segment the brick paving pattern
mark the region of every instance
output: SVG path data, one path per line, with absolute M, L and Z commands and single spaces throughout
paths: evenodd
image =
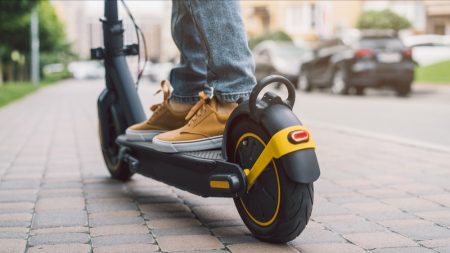
M 136 174 L 130 182 L 122 183 L 109 178 L 99 147 L 97 133 L 96 97 L 102 87 L 101 82 L 82 82 L 66 81 L 61 84 L 44 89 L 31 96 L 0 109 L 0 252 L 161 252 L 272 252 L 319 252 L 323 253 L 340 252 L 357 253 L 450 252 L 450 154 L 351 134 L 327 128 L 311 125 L 317 143 L 322 175 L 315 185 L 316 194 L 312 218 L 305 231 L 296 239 L 286 245 L 272 245 L 260 242 L 253 238 L 239 217 L 231 199 L 202 198 Z M 156 86 L 144 89 L 155 90 Z

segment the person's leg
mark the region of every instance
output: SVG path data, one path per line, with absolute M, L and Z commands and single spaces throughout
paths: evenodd
M 181 53 L 181 60 L 180 64 L 173 68 L 170 75 L 170 80 L 173 86 L 173 93 L 171 93 L 170 83 L 166 81 L 161 82 L 164 98 L 163 102 L 152 106 L 150 110 L 154 111 L 149 119 L 141 123 L 130 126 L 126 131 L 129 140 L 133 140 L 148 141 L 152 140 L 154 136 L 160 133 L 180 128 L 186 124 L 186 117 L 193 104 L 199 100 L 198 93 L 202 91 L 211 95 L 212 92 L 210 88 L 206 86 L 207 81 L 206 76 L 206 65 L 207 57 L 202 47 L 198 33 L 189 12 L 184 4 L 180 1 L 173 1 L 172 14 L 172 36 Z
M 225 125 L 231 113 L 238 104 L 234 103 L 241 97 L 247 98 L 256 82 L 254 75 L 254 62 L 247 43 L 243 24 L 240 14 L 239 3 L 235 1 L 204 1 L 192 0 L 178 2 L 184 5 L 191 15 L 204 49 L 207 55 L 207 83 L 214 88 L 214 97 L 209 96 L 203 93 L 198 94 L 201 99 L 190 111 L 187 116 L 188 122 L 185 126 L 175 130 L 160 134 L 153 139 L 153 143 L 158 150 L 165 152 L 176 152 L 191 151 L 220 148 Z
M 212 1 L 190 0 L 188 1 L 181 1 L 185 4 L 191 15 L 206 52 L 207 56 L 208 71 L 207 76 L 208 84 L 214 88 L 215 96 L 222 102 L 232 102 L 236 101 L 241 97 L 247 97 L 256 83 L 254 75 L 254 62 L 248 44 L 243 23 L 240 12 L 239 1 Z
M 173 87 L 173 93 L 170 99 L 172 101 L 182 103 L 194 103 L 199 100 L 198 93 L 201 91 L 205 91 L 205 93 L 209 94 L 213 91 L 207 86 L 207 56 L 202 46 L 202 42 L 191 15 L 185 4 L 181 1 L 174 0 L 172 3 L 172 11 L 171 30 L 173 39 L 180 52 L 181 55 L 179 64 L 173 68 L 170 74 L 170 80 Z

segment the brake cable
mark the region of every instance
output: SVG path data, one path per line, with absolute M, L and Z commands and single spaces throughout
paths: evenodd
M 130 10 L 126 4 L 124 0 L 121 0 L 122 5 L 123 4 L 124 8 L 132 22 L 135 28 L 136 35 L 137 39 L 138 51 L 138 69 L 136 82 L 135 85 L 137 91 L 139 84 L 139 82 L 145 69 L 148 59 L 147 46 L 144 34 L 143 32 L 137 24 Z M 140 47 L 140 38 L 141 36 L 144 48 L 144 63 L 141 69 L 140 66 L 141 62 Z

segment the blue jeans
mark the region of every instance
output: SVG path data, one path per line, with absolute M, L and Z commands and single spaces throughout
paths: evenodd
M 180 64 L 172 69 L 170 75 L 170 80 L 174 89 L 171 99 L 177 102 L 186 103 L 194 103 L 199 100 L 198 93 L 203 90 L 209 95 L 213 94 L 222 102 L 235 102 L 241 97 L 247 98 L 256 82 L 254 75 L 254 62 L 247 41 L 238 1 L 215 1 L 189 0 L 185 1 L 173 0 L 171 26 L 172 36 L 181 54 Z

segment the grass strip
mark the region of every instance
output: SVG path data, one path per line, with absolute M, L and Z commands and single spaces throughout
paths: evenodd
M 434 83 L 445 84 L 450 85 L 450 61 L 443 61 L 445 62 L 441 62 L 426 66 L 420 67 L 420 66 L 416 68 L 415 79 L 416 77 L 416 82 L 425 83 Z
M 23 82 L 5 83 L 1 85 L 0 86 L 0 107 L 2 107 L 10 103 L 23 97 L 36 91 L 41 88 L 45 87 L 55 82 L 55 80 L 44 80 L 46 81 L 42 81 L 39 85 L 34 85 L 29 82 Z

